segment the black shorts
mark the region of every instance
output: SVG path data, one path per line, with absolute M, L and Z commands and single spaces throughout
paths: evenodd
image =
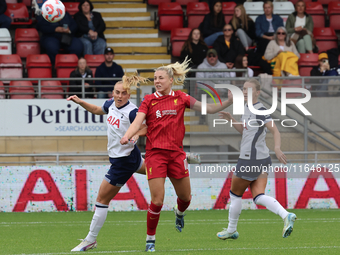
M 129 156 L 117 158 L 110 158 L 111 167 L 107 173 L 104 178 L 107 181 L 111 184 L 118 187 L 122 187 L 134 173 L 140 169 L 143 163 L 143 159 L 139 150 L 137 146 L 136 145 L 134 149 Z
M 234 174 L 238 177 L 249 181 L 253 181 L 257 179 L 262 172 L 263 170 L 263 166 L 265 166 L 267 170 L 272 163 L 270 157 L 267 157 L 269 158 L 258 160 L 250 160 L 240 159 L 239 157 L 235 172 Z

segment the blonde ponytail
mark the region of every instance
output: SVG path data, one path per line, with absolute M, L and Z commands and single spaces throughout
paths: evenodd
M 165 71 L 171 79 L 172 78 L 173 78 L 175 83 L 178 84 L 183 84 L 184 81 L 186 77 L 186 73 L 191 69 L 189 68 L 188 67 L 190 62 L 190 58 L 189 60 L 187 56 L 184 61 L 182 63 L 176 62 L 176 63 L 165 66 L 160 67 L 155 70 L 156 71 Z
M 139 83 L 145 83 L 149 81 L 148 79 L 140 76 L 139 76 L 136 71 L 135 74 L 128 76 L 124 75 L 122 78 L 122 81 L 116 82 L 118 83 L 122 83 L 123 85 L 123 87 L 127 92 L 129 95 L 130 93 L 131 86 L 136 86 L 134 87 L 139 88 Z

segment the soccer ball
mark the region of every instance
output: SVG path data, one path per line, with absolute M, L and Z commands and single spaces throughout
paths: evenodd
M 42 15 L 45 20 L 49 22 L 54 23 L 59 22 L 65 15 L 65 7 L 61 1 L 57 0 L 48 0 L 42 5 L 41 9 Z

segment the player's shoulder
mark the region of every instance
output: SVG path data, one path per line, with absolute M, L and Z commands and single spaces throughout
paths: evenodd
M 176 90 L 178 91 L 174 91 L 174 95 L 177 96 L 182 97 L 186 98 L 184 97 L 189 97 L 189 94 L 186 93 L 180 90 Z
M 151 100 L 156 98 L 156 95 L 155 97 L 154 93 L 146 95 L 145 95 L 143 99 L 142 98 L 142 102 L 149 103 Z
M 114 99 L 112 98 L 107 100 L 103 103 L 103 106 L 104 108 L 108 108 L 114 103 Z

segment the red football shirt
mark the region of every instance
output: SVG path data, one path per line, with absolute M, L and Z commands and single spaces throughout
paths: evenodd
M 146 114 L 146 124 L 148 128 L 147 135 L 146 150 L 150 150 L 156 148 L 178 151 L 183 150 L 183 140 L 185 132 L 184 117 L 185 108 L 189 108 L 193 106 L 196 101 L 196 99 L 181 91 L 172 91 L 172 89 L 168 95 L 161 95 L 160 93 L 156 92 L 150 95 L 146 95 L 138 111 Z

